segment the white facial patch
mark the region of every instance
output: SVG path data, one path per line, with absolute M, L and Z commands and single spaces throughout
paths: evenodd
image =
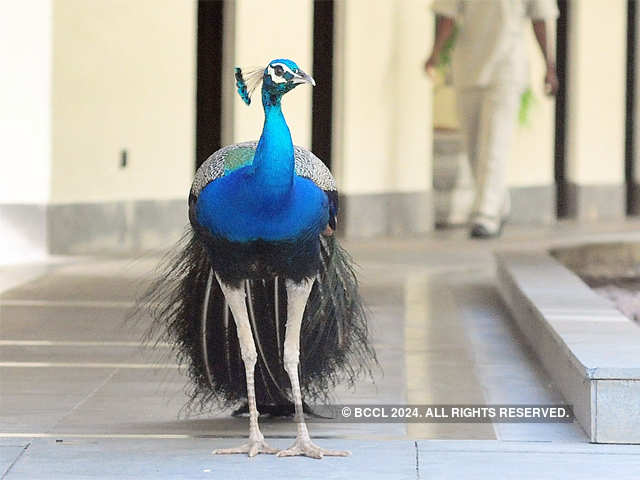
M 287 80 L 284 76 L 284 73 L 288 72 L 295 77 L 295 73 L 285 64 L 280 63 L 276 63 L 268 66 L 268 72 L 273 82 L 278 84 L 287 82 Z M 282 67 L 283 74 L 279 76 L 275 74 L 275 67 Z

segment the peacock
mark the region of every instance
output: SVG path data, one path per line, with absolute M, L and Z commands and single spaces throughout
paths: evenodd
M 353 384 L 362 373 L 371 374 L 371 365 L 376 362 L 352 259 L 335 238 L 338 209 L 338 194 L 334 178 L 322 161 L 307 149 L 294 145 L 281 107 L 282 97 L 300 84 L 315 86 L 315 81 L 290 59 L 275 59 L 266 66 L 246 74 L 239 68 L 235 69 L 236 88 L 243 101 L 250 106 L 252 94 L 261 83 L 264 124 L 259 140 L 228 145 L 212 154 L 197 170 L 188 199 L 190 227 L 172 257 L 166 260 L 164 270 L 143 298 L 153 319 L 149 337 L 172 344 L 181 362 L 189 366 L 188 408 L 232 407 L 247 401 L 249 417 L 249 440 L 239 447 L 214 450 L 214 454 L 246 453 L 251 457 L 259 453 L 320 458 L 324 455 L 345 456 L 350 452 L 321 448 L 312 442 L 304 419 L 303 392 L 307 402 L 327 402 L 336 383 Z M 282 451 L 269 446 L 260 430 L 258 406 L 293 404 L 298 434 L 292 446 Z

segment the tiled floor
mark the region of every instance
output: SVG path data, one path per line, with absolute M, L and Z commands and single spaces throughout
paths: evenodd
M 145 325 L 124 325 L 124 317 L 157 258 L 138 259 L 67 259 L 38 273 L 37 267 L 0 269 L 0 283 L 22 271 L 24 281 L 0 293 L 0 470 L 9 478 L 217 478 L 214 473 L 237 471 L 240 479 L 257 468 L 287 477 L 310 467 L 306 459 L 211 457 L 207 452 L 216 447 L 235 444 L 248 433 L 246 419 L 232 419 L 224 412 L 177 418 L 184 401 L 184 377 L 165 346 L 154 352 L 142 350 L 138 342 Z M 586 227 L 565 225 L 544 229 L 509 229 L 500 241 L 471 242 L 459 231 L 442 231 L 423 238 L 346 242 L 361 266 L 362 290 L 372 314 L 372 325 L 382 370 L 376 374 L 375 383 L 363 381 L 354 392 L 339 389 L 338 396 L 343 403 L 410 404 L 450 404 L 563 403 L 560 397 L 510 321 L 494 287 L 492 251 L 496 248 L 519 248 L 616 236 L 633 237 L 637 223 Z M 576 424 L 497 424 L 483 423 L 341 424 L 313 423 L 310 429 L 321 445 L 338 448 L 345 445 L 355 453 L 350 459 L 327 459 L 313 465 L 313 474 L 333 479 L 355 469 L 371 479 L 374 471 L 389 478 L 416 478 L 420 470 L 434 474 L 423 478 L 447 478 L 442 469 L 462 468 L 467 450 L 471 464 L 489 453 L 475 452 L 475 446 L 490 445 L 491 456 L 512 455 L 504 445 L 524 445 L 517 455 L 526 455 L 532 446 L 544 441 L 573 453 L 562 460 L 580 464 L 573 449 L 586 445 L 585 435 Z M 263 422 L 263 432 L 279 446 L 285 446 L 295 434 L 291 421 L 271 420 Z M 614 458 L 626 465 L 637 461 L 632 448 Z M 530 458 L 554 456 L 551 449 Z M 425 461 L 425 456 L 441 459 Z

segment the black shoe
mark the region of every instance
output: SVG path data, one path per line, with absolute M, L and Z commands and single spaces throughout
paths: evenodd
M 470 237 L 478 239 L 487 239 L 496 238 L 500 236 L 504 225 L 504 221 L 501 222 L 498 228 L 495 232 L 489 231 L 485 225 L 479 224 L 474 224 L 470 231 Z

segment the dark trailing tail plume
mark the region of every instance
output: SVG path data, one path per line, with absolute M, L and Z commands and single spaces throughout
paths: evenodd
M 212 263 L 205 247 L 194 231 L 189 231 L 174 250 L 176 254 L 165 259 L 155 282 L 140 301 L 141 309 L 152 317 L 153 321 L 146 337 L 147 343 L 166 342 L 172 344 L 180 363 L 186 366 L 191 381 L 187 386 L 188 402 L 185 406 L 186 413 L 236 407 L 246 400 L 246 381 L 233 317 L 211 267 Z M 371 367 L 378 362 L 369 341 L 365 310 L 359 296 L 352 260 L 334 237 L 321 237 L 321 267 L 308 300 L 302 325 L 300 344 L 300 374 L 303 397 L 307 404 L 325 403 L 331 400 L 331 391 L 338 382 L 352 386 L 361 374 L 371 375 Z M 257 401 L 258 405 L 287 405 L 291 403 L 289 380 L 283 365 L 283 352 L 287 305 L 285 281 L 277 277 L 244 281 L 248 310 L 258 353 L 255 375 Z

